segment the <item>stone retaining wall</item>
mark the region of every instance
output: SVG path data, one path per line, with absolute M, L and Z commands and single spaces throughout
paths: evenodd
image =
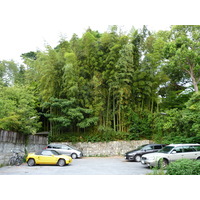
M 84 142 L 82 144 L 81 142 L 73 144 L 69 142 L 67 143 L 61 143 L 63 144 L 68 144 L 73 146 L 82 151 L 84 156 L 112 156 L 123 155 L 127 152 L 136 148 L 144 144 L 148 144 L 152 142 L 148 140 L 133 140 L 131 141 L 120 141 L 102 142 L 98 142 L 94 143 L 88 142 L 89 143 Z M 61 144 L 60 143 L 56 143 L 59 144 Z

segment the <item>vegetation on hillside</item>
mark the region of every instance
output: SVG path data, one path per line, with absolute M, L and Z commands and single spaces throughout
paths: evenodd
M 200 58 L 199 54 L 200 44 L 200 26 L 184 25 L 171 26 L 169 31 L 150 32 L 145 25 L 142 29 L 132 29 L 129 33 L 125 33 L 116 26 L 110 26 L 106 32 L 102 33 L 89 29 L 79 38 L 75 33 L 70 40 L 61 39 L 56 47 L 46 46 L 46 51 L 29 52 L 22 54 L 23 64 L 19 65 L 12 61 L 0 61 L 0 128 L 20 132 L 24 134 L 33 134 L 37 131 L 50 131 L 50 140 L 55 141 L 104 141 L 113 140 L 152 139 L 158 142 L 168 143 L 173 142 L 200 142 L 200 95 L 199 91 L 200 73 Z

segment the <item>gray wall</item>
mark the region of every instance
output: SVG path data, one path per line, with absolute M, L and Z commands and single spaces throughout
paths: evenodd
M 47 137 L 40 136 L 36 135 L 31 135 L 26 138 L 25 137 L 24 135 L 14 132 L 2 130 L 0 130 L 0 165 L 3 164 L 7 164 L 9 160 L 9 158 L 14 154 L 10 151 L 13 150 L 19 150 L 23 151 L 22 155 L 26 154 L 25 153 L 25 148 L 27 151 L 28 152 L 34 152 L 39 150 L 43 148 L 48 144 L 48 140 Z

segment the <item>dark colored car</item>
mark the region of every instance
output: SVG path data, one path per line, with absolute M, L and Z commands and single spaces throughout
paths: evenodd
M 143 145 L 134 150 L 130 151 L 126 153 L 125 154 L 125 159 L 127 159 L 129 161 L 133 161 L 140 162 L 141 160 L 141 156 L 145 154 L 150 153 L 156 152 L 166 146 L 167 145 L 161 144 L 145 144 L 147 145 Z

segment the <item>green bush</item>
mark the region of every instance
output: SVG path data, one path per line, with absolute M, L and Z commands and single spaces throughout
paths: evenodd
M 108 128 L 104 129 L 106 130 L 99 130 L 96 132 L 92 132 L 88 133 L 88 132 L 83 133 L 79 133 L 73 132 L 75 133 L 56 134 L 49 135 L 49 142 L 62 142 L 66 141 L 75 143 L 78 142 L 105 142 L 121 140 L 130 140 L 131 138 L 131 134 L 126 132 L 118 132 Z
M 178 160 L 169 164 L 170 165 L 166 168 L 167 172 L 166 174 L 171 175 L 200 175 L 200 161 L 198 160 L 181 159 L 179 160 Z

